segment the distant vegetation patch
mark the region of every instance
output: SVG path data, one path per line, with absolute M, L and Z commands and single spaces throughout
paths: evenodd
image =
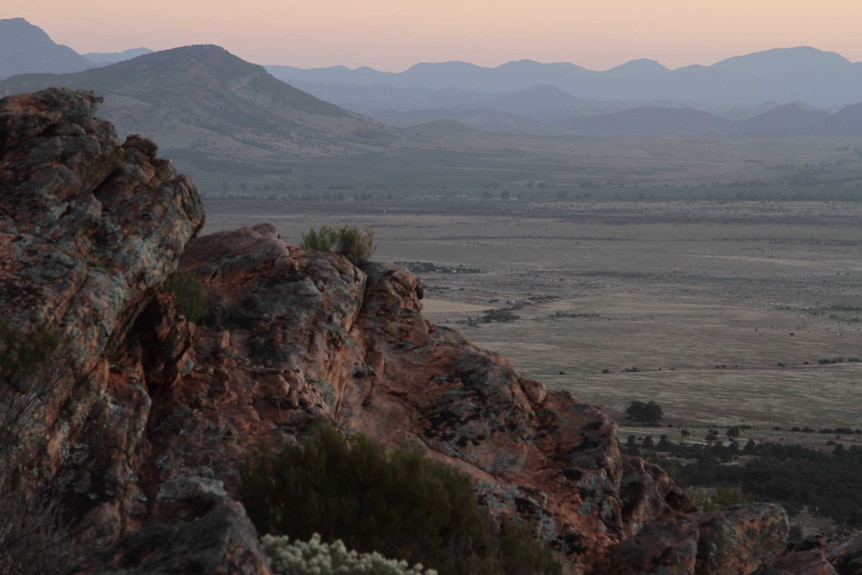
M 591 312 L 558 311 L 555 311 L 550 317 L 553 319 L 580 318 L 585 318 L 592 319 L 601 317 L 600 314 Z
M 437 264 L 431 262 L 419 261 L 412 261 L 408 262 L 395 262 L 405 266 L 415 274 L 439 273 L 442 274 L 469 274 L 482 273 L 482 269 L 471 267 L 466 267 L 463 265 L 453 266 Z
M 629 452 L 641 452 L 668 471 L 682 486 L 740 489 L 742 493 L 753 498 L 782 504 L 791 516 L 796 516 L 805 506 L 813 514 L 829 518 L 846 527 L 857 529 L 862 527 L 862 492 L 859 488 L 859 478 L 862 474 L 862 447 L 852 445 L 848 448 L 833 441 L 831 453 L 798 445 L 787 445 L 769 442 L 757 443 L 750 438 L 742 448 L 735 437 L 723 444 L 715 433 L 713 439 L 706 444 L 674 444 L 665 436 L 656 444 L 638 446 L 630 441 L 625 448 Z
M 654 401 L 645 402 L 637 400 L 630 403 L 626 410 L 626 414 L 631 420 L 649 425 L 658 425 L 663 417 L 663 410 L 661 406 Z M 638 371 L 636 367 L 628 371 Z

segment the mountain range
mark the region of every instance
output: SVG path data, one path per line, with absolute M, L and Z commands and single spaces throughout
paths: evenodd
M 461 62 L 416 65 L 401 73 L 380 72 L 367 67 L 352 69 L 341 66 L 313 69 L 252 65 L 215 46 L 195 46 L 152 53 L 144 47 L 119 53 L 78 55 L 70 48 L 55 44 L 45 32 L 22 19 L 0 20 L 0 78 L 15 75 L 0 84 L 0 95 L 58 85 L 94 90 L 105 97 L 104 112 L 123 134 L 145 130 L 177 156 L 192 158 L 201 165 L 221 164 L 242 157 L 264 162 L 278 155 L 300 156 L 378 150 L 411 137 L 390 127 L 405 128 L 442 120 L 454 120 L 474 129 L 515 134 L 660 137 L 769 137 L 862 135 L 862 63 L 852 63 L 837 54 L 804 47 L 771 50 L 728 59 L 709 66 L 690 66 L 672 71 L 651 60 L 635 60 L 601 73 L 568 63 L 543 64 L 524 60 L 489 69 Z
M 859 101 L 862 96 L 862 63 L 852 63 L 837 53 L 826 52 L 809 47 L 770 50 L 727 59 L 710 66 L 693 65 L 671 71 L 653 60 L 635 60 L 606 71 L 595 71 L 570 63 L 543 63 L 527 60 L 508 63 L 495 68 L 487 68 L 461 62 L 418 64 L 401 73 L 379 72 L 369 68 L 349 69 L 342 66 L 312 69 L 302 69 L 285 66 L 267 66 L 268 70 L 277 77 L 310 92 L 327 87 L 330 96 L 341 91 L 347 93 L 352 86 L 365 88 L 387 86 L 397 89 L 418 90 L 457 90 L 469 95 L 517 92 L 538 86 L 551 86 L 579 99 L 608 102 L 657 102 L 716 110 L 721 110 L 743 105 L 751 106 L 770 101 L 780 103 L 803 102 L 822 109 L 839 108 Z

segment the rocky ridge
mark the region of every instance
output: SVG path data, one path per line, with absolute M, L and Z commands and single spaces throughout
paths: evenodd
M 408 445 L 473 475 L 480 499 L 495 519 L 516 515 L 534 520 L 538 534 L 564 555 L 569 573 L 829 573 L 858 573 L 862 559 L 862 539 L 839 546 L 816 543 L 787 555 L 787 517 L 779 506 L 760 504 L 734 508 L 724 513 L 699 513 L 661 468 L 620 453 L 615 423 L 597 408 L 520 376 L 504 358 L 474 346 L 457 332 L 428 323 L 421 316 L 422 283 L 403 267 L 373 263 L 358 268 L 339 255 L 308 251 L 286 244 L 269 224 L 200 237 L 204 213 L 193 183 L 156 156 L 156 145 L 135 135 L 120 144 L 112 127 L 94 116 L 99 99 L 87 93 L 55 89 L 0 100 L 0 314 L 25 335 L 43 327 L 61 336 L 56 355 L 22 385 L 0 388 L 5 457 L 0 464 L 0 486 L 27 495 L 50 486 L 75 522 L 74 536 L 98 552 L 72 570 L 76 573 L 268 573 L 267 566 L 242 507 L 233 501 L 242 456 L 262 442 L 277 446 L 302 436 L 314 422 L 327 418 L 347 433 L 362 432 L 388 445 Z M 179 266 L 205 283 L 212 312 L 204 324 L 195 326 L 177 312 L 163 282 Z

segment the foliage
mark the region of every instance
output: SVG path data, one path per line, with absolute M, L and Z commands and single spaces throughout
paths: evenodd
M 829 453 L 797 445 L 787 445 L 775 443 L 758 443 L 750 440 L 742 450 L 735 441 L 725 445 L 718 442 L 706 445 L 698 444 L 668 444 L 666 452 L 667 459 L 657 458 L 654 462 L 662 466 L 674 466 L 676 478 L 680 484 L 691 486 L 711 486 L 736 489 L 762 500 L 781 503 L 792 516 L 806 506 L 814 514 L 826 517 L 853 528 L 862 527 L 862 492 L 859 488 L 859 478 L 862 474 L 862 448 L 855 445 L 841 451 Z M 743 454 L 747 460 L 743 463 L 733 461 Z M 691 460 L 689 464 L 679 464 L 680 460 Z
M 303 235 L 300 246 L 304 249 L 309 249 L 321 251 L 334 251 L 344 256 L 355 265 L 359 265 L 369 260 L 376 248 L 374 244 L 374 234 L 372 229 L 367 226 L 364 230 L 360 230 L 354 226 L 345 225 L 338 229 L 323 224 L 319 229 L 311 228 Z
M 387 559 L 377 552 L 360 554 L 353 550 L 348 551 L 342 541 L 338 540 L 330 544 L 322 543 L 319 534 L 315 533 L 309 542 L 297 541 L 289 544 L 289 537 L 265 535 L 262 539 L 263 548 L 269 558 L 274 575 L 303 575 L 312 573 L 325 575 L 438 575 L 435 570 L 423 570 L 421 563 L 409 568 L 407 562 Z
M 176 308 L 192 323 L 197 323 L 207 315 L 208 309 L 206 290 L 204 285 L 192 272 L 178 271 L 171 276 L 165 283 L 165 288 L 173 294 Z
M 559 573 L 560 567 L 551 553 L 530 537 L 524 542 L 522 532 L 512 532 L 511 549 L 501 549 L 501 542 L 490 535 L 488 524 L 473 492 L 471 478 L 449 466 L 426 458 L 414 451 L 398 449 L 388 452 L 380 445 L 361 434 L 348 440 L 332 428 L 323 425 L 301 445 L 287 447 L 278 455 L 259 453 L 248 460 L 242 471 L 240 495 L 250 517 L 259 531 L 306 540 L 318 532 L 324 541 L 344 540 L 346 547 L 365 553 L 377 552 L 412 563 L 420 562 L 448 574 L 516 573 L 518 562 L 510 559 L 508 565 L 502 561 L 506 554 L 529 548 L 531 553 L 544 553 L 556 568 L 541 573 Z M 525 554 L 524 561 L 533 560 Z
M 338 232 L 332 227 L 327 225 L 323 225 L 318 229 L 312 227 L 302 236 L 302 240 L 300 245 L 303 249 L 307 249 L 321 251 L 336 251 L 338 240 Z
M 59 338 L 53 331 L 44 327 L 38 327 L 28 334 L 22 334 L 11 325 L 8 318 L 0 317 L 0 382 L 9 385 L 20 386 L 22 378 L 32 372 L 41 364 L 47 360 L 59 343 Z
M 517 320 L 521 317 L 506 309 L 493 309 L 485 312 L 479 321 L 482 323 L 490 323 L 494 322 L 509 323 Z
M 629 418 L 638 422 L 650 425 L 657 425 L 661 420 L 663 416 L 663 409 L 654 401 L 650 401 L 646 403 L 637 400 L 630 403 L 626 409 L 626 413 Z

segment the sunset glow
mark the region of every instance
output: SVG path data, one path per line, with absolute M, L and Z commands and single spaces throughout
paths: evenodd
M 62 0 L 5 0 L 0 8 L 0 18 L 22 17 L 45 30 L 56 42 L 68 45 L 79 52 L 112 52 L 141 46 L 156 50 L 198 43 L 215 43 L 253 63 L 317 67 L 341 64 L 351 67 L 368 66 L 381 70 L 400 71 L 415 63 L 460 60 L 493 67 L 512 60 L 529 59 L 545 62 L 572 62 L 600 71 L 636 58 L 653 58 L 671 69 L 693 64 L 707 65 L 729 57 L 767 49 L 805 45 L 836 52 L 855 62 L 862 60 L 862 41 L 857 28 L 862 19 L 862 2 L 855 0 L 608 0 L 470 0 L 407 1 L 401 0 L 248 0 L 239 3 L 222 0 L 153 0 L 143 3 L 90 0 L 81 3 Z

